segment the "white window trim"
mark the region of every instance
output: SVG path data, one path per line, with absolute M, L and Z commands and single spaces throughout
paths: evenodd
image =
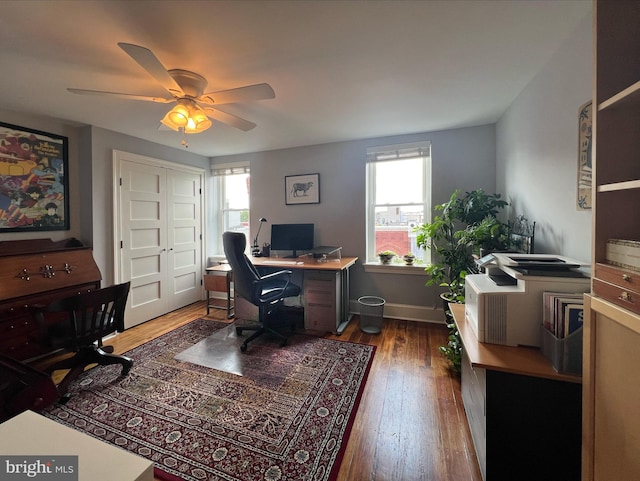
M 213 177 L 213 198 L 214 200 L 213 211 L 215 230 L 215 253 L 213 257 L 220 257 L 224 258 L 224 253 L 222 245 L 222 234 L 225 230 L 224 219 L 224 212 L 241 211 L 247 211 L 250 219 L 250 201 L 246 209 L 224 209 L 225 192 L 223 179 L 229 175 L 248 173 L 250 174 L 250 164 L 248 161 L 216 164 L 212 162 L 210 164 L 210 170 Z
M 410 275 L 427 276 L 425 270 L 426 264 L 415 265 L 393 264 L 384 265 L 377 262 L 365 262 L 363 264 L 365 272 L 380 273 L 391 274 Z
M 366 209 L 366 258 L 364 264 L 366 272 L 389 272 L 407 274 L 425 274 L 424 269 L 431 261 L 431 253 L 428 249 L 424 253 L 424 260 L 422 264 L 410 266 L 399 264 L 381 265 L 376 258 L 375 245 L 372 241 L 375 237 L 375 223 L 371 220 L 371 216 L 375 216 L 375 205 L 373 201 L 375 197 L 375 164 L 379 162 L 419 157 L 423 158 L 423 192 L 427 192 L 423 204 L 425 222 L 431 222 L 431 187 L 428 183 L 432 177 L 431 142 L 426 141 L 420 142 L 367 148 L 366 189 L 367 204 Z

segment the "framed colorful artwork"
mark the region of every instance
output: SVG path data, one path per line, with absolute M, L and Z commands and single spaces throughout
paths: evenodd
M 58 135 L 0 122 L 0 232 L 69 230 L 68 164 L 68 138 Z

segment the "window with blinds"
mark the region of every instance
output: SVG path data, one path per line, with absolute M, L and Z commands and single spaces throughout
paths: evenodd
M 428 253 L 417 247 L 414 227 L 422 223 L 430 221 L 431 175 L 431 146 L 429 142 L 416 143 L 378 147 L 367 149 L 367 236 L 367 262 L 378 262 L 377 253 L 388 250 L 398 254 L 394 261 L 402 263 L 402 255 L 410 252 L 414 254 L 418 265 L 428 262 Z
M 222 164 L 212 165 L 214 202 L 213 208 L 214 222 L 216 232 L 215 239 L 215 249 L 218 254 L 223 254 L 222 233 L 226 231 L 243 232 L 247 238 L 247 245 L 250 245 L 249 225 L 250 171 L 248 163 L 236 163 L 232 164 Z

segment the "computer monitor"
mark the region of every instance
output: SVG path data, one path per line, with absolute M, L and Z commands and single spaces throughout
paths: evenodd
M 297 251 L 310 250 L 314 248 L 314 224 L 307 223 L 305 224 L 273 224 L 271 227 L 271 251 L 292 251 L 292 257 L 297 257 Z

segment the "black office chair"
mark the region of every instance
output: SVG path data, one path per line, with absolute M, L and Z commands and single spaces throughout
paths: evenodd
M 232 269 L 234 282 L 234 292 L 259 308 L 259 326 L 236 326 L 237 335 L 241 335 L 244 330 L 256 330 L 253 334 L 244 341 L 240 348 L 242 352 L 246 351 L 248 343 L 265 333 L 271 333 L 281 339 L 281 347 L 286 344 L 287 338 L 284 334 L 274 329 L 270 316 L 283 302 L 285 298 L 300 295 L 300 287 L 290 282 L 292 271 L 284 270 L 261 276 L 253 264 L 245 254 L 246 238 L 243 233 L 233 232 L 224 232 L 223 237 L 223 244 L 226 257 Z
M 127 375 L 133 364 L 133 360 L 127 356 L 113 354 L 113 346 L 103 345 L 103 338 L 111 333 L 124 331 L 124 314 L 131 282 L 129 282 L 79 294 L 56 301 L 42 309 L 37 310 L 35 315 L 42 332 L 43 341 L 53 348 L 62 348 L 75 354 L 54 364 L 47 369 L 50 373 L 57 370 L 69 370 L 57 387 L 62 403 L 68 399 L 67 393 L 70 383 L 76 378 L 91 364 L 105 365 L 118 364 L 122 366 L 121 375 Z M 45 313 L 66 313 L 64 322 L 47 323 Z

